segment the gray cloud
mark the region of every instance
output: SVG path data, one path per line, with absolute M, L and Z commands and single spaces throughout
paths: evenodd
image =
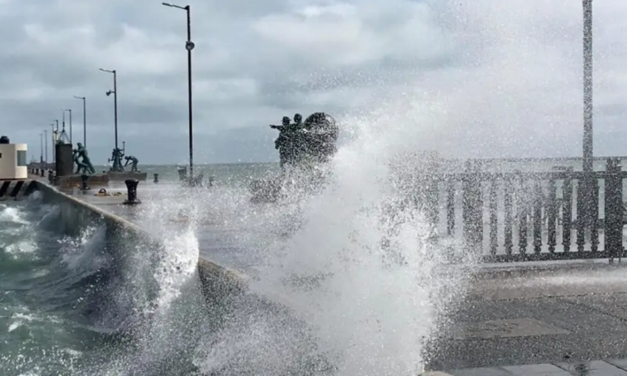
M 458 156 L 535 155 L 579 155 L 582 129 L 581 2 L 528 0 L 391 0 L 386 2 L 371 0 L 304 0 L 224 1 L 208 0 L 192 4 L 194 51 L 194 117 L 197 162 L 262 161 L 277 159 L 272 140 L 276 135 L 266 124 L 277 122 L 282 116 L 324 110 L 346 122 L 402 134 L 406 143 L 416 148 L 439 148 L 446 154 Z M 88 96 L 89 150 L 95 161 L 105 161 L 113 145 L 113 102 L 103 93 L 112 87 L 111 76 L 98 71 L 99 67 L 118 70 L 120 137 L 142 161 L 155 163 L 184 162 L 187 157 L 187 105 L 185 35 L 185 12 L 161 6 L 160 1 L 93 0 L 88 2 L 0 0 L 0 29 L 4 42 L 0 55 L 0 110 L 3 116 L 2 133 L 31 145 L 31 155 L 38 157 L 40 133 L 69 106 L 74 110 L 74 138 L 82 139 L 81 103 L 73 95 Z M 624 154 L 627 140 L 624 127 L 627 69 L 627 40 L 619 37 L 627 31 L 627 3 L 621 0 L 595 2 L 595 142 L 597 154 Z

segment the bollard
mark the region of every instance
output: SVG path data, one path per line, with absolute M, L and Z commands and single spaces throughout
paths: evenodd
M 88 180 L 89 176 L 85 174 L 82 174 L 81 177 L 81 190 L 84 191 L 90 190 L 90 188 L 88 185 Z
M 123 201 L 125 205 L 135 205 L 141 203 L 141 202 L 137 197 L 137 188 L 139 181 L 140 180 L 134 179 L 126 179 L 125 183 L 127 187 L 127 200 Z
M 51 184 L 53 183 L 53 172 L 52 170 L 48 170 L 48 179 Z
M 40 172 L 40 176 L 43 177 L 45 176 L 45 172 L 44 169 L 40 169 L 39 172 Z
M 159 181 L 158 176 L 159 178 L 159 174 L 157 173 L 155 173 L 154 176 L 154 183 L 158 183 Z

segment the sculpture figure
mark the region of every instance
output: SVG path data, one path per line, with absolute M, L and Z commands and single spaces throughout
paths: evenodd
M 125 168 L 130 162 L 131 164 L 131 172 L 138 172 L 137 166 L 138 162 L 138 159 L 135 157 L 130 155 L 125 157 L 126 162 L 124 166 Z
M 88 155 L 87 149 L 81 143 L 77 143 L 77 149 L 73 149 L 73 160 L 77 165 L 77 169 L 76 174 L 83 173 L 94 174 L 95 170 L 92 164 Z
M 337 152 L 336 143 L 338 139 L 339 130 L 334 119 L 326 113 L 319 112 L 311 115 L 306 119 L 303 126 L 304 134 L 303 138 L 304 140 L 303 144 L 304 152 L 318 162 L 326 162 Z
M 110 171 L 117 172 L 122 172 L 124 171 L 124 167 L 122 165 L 122 158 L 124 157 L 124 153 L 122 149 L 116 148 L 114 148 L 112 153 L 112 157 L 107 161 L 111 162 L 112 160 L 113 164 L 110 170 Z
M 270 127 L 274 129 L 278 129 L 280 133 L 278 137 L 275 141 L 275 149 L 279 150 L 280 162 L 281 167 L 282 167 L 289 162 L 291 151 L 291 144 L 290 139 L 292 135 L 290 135 L 291 131 L 290 126 L 290 120 L 288 116 L 284 116 L 282 120 L 282 125 L 279 126 L 275 125 L 270 125 Z

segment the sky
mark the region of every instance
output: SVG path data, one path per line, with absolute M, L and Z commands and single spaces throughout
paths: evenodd
M 416 130 L 405 142 L 416 149 L 434 149 L 454 157 L 576 156 L 581 154 L 582 120 L 582 0 L 256 0 L 203 0 L 190 3 L 192 11 L 194 122 L 194 150 L 196 163 L 262 162 L 278 160 L 273 141 L 277 134 L 267 124 L 279 124 L 281 116 L 326 111 L 336 118 L 341 125 L 352 122 L 372 123 L 375 131 L 386 132 L 382 118 Z M 126 142 L 127 154 L 136 156 L 141 163 L 186 163 L 188 152 L 186 23 L 185 11 L 162 6 L 160 1 L 134 0 L 0 0 L 0 31 L 5 42 L 0 50 L 0 132 L 15 142 L 28 142 L 30 158 L 40 158 L 40 135 L 57 119 L 62 123 L 63 108 L 72 108 L 74 143 L 83 139 L 82 102 L 73 96 L 87 96 L 87 145 L 93 164 L 104 164 L 114 145 L 113 98 L 104 94 L 113 87 L 112 76 L 97 69 L 118 70 L 119 143 Z M 627 38 L 627 2 L 623 0 L 594 1 L 595 113 L 594 145 L 596 155 L 627 155 Z

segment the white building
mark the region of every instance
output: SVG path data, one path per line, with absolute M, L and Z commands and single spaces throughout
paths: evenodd
M 0 180 L 13 180 L 26 179 L 28 178 L 27 163 L 27 144 L 4 144 L 0 143 Z

